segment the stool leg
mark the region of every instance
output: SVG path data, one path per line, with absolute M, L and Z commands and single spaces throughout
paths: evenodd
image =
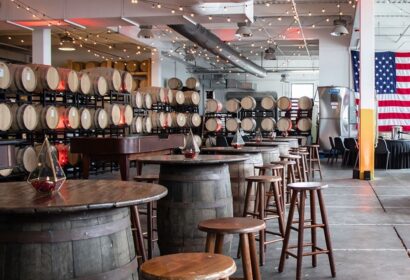
M 260 183 L 259 188 L 259 218 L 260 220 L 264 220 L 265 216 L 265 210 L 264 212 L 265 203 L 264 205 L 265 189 L 265 183 Z M 260 245 L 259 243 L 260 257 L 260 264 L 263 266 L 265 262 L 265 241 L 266 237 L 265 234 L 266 234 L 265 230 L 261 230 L 260 232 L 259 239 Z
M 280 261 L 278 269 L 279 273 L 283 272 L 286 257 L 288 248 L 291 230 L 295 208 L 296 208 L 297 192 L 293 192 L 292 195 L 290 203 L 288 219 L 285 234 L 285 238 L 283 242 L 283 245 L 281 253 Z
M 218 234 L 216 235 L 215 252 L 217 254 L 223 254 L 224 237 L 224 234 Z
M 284 215 L 282 205 L 283 205 L 279 192 L 279 187 L 277 182 L 275 182 L 274 185 L 274 190 L 273 188 L 275 202 L 277 210 L 278 218 L 279 230 L 283 238 L 285 236 L 285 234 Z
M 252 181 L 248 181 L 247 186 L 247 188 L 245 198 L 245 202 L 243 214 L 243 217 L 247 217 L 247 214 L 250 202 L 250 198 L 252 189 L 252 183 L 253 185 Z
M 315 225 L 316 223 L 316 212 L 315 195 L 315 191 L 311 190 L 309 191 L 310 201 L 310 209 L 311 225 Z M 312 253 L 316 252 L 317 243 L 316 228 L 317 227 L 312 227 L 311 230 Z M 315 267 L 317 266 L 317 256 L 318 255 L 314 254 L 312 256 L 312 266 Z
M 153 256 L 153 217 L 152 219 L 153 213 L 153 204 L 154 203 L 151 202 L 147 203 L 147 230 L 148 248 L 148 257 L 150 260 Z
M 321 181 L 323 179 L 322 175 L 321 166 L 320 160 L 319 149 L 317 148 L 315 148 L 316 158 L 317 156 L 317 162 L 319 170 L 320 177 Z
M 212 253 L 216 252 L 215 251 L 215 247 L 216 235 L 215 233 L 208 233 L 207 236 L 206 243 L 205 252 Z
M 136 253 L 140 255 L 142 263 L 146 261 L 147 259 L 144 243 L 142 229 L 139 217 L 138 207 L 137 206 L 133 206 L 129 209 L 131 209 L 131 217 L 132 223 L 135 229 L 133 233 L 135 246 L 136 246 Z
M 261 278 L 258 260 L 256 248 L 255 238 L 253 233 L 247 233 L 248 237 L 250 254 L 252 269 L 253 280 L 261 280 Z
M 323 224 L 324 224 L 324 228 L 325 238 L 327 249 L 329 251 L 328 255 L 331 271 L 332 277 L 336 277 L 336 271 L 334 262 L 332 246 L 331 242 L 330 233 L 328 225 L 327 214 L 321 190 L 318 190 L 317 192 L 319 203 L 320 210 Z
M 309 146 L 309 172 L 311 173 L 311 177 L 313 180 L 314 176 L 314 168 L 313 163 L 314 157 L 314 153 L 311 146 L 310 148 Z
M 306 192 L 304 191 L 300 191 L 300 195 L 299 208 L 300 208 L 299 215 L 298 236 L 298 242 L 297 247 L 298 245 L 297 252 L 297 264 L 296 279 L 298 280 L 302 278 L 302 271 L 303 251 L 304 234 L 305 212 L 305 204 Z
M 249 241 L 246 234 L 240 234 L 240 242 L 242 258 L 242 262 L 244 274 L 244 278 L 247 280 L 251 280 L 252 278 L 252 271 L 250 255 L 249 248 Z

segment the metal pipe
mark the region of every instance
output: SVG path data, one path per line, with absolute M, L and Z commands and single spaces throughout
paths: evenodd
M 200 24 L 186 23 L 188 24 L 169 25 L 169 27 L 183 36 L 207 50 L 223 59 L 228 61 L 232 64 L 242 69 L 246 72 L 254 75 L 258 77 L 266 77 L 267 73 L 265 69 L 259 66 L 253 62 L 243 57 L 236 51 L 221 40 L 214 34 L 201 25 Z

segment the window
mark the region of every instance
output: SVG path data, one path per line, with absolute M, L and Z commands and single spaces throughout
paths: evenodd
M 299 98 L 303 96 L 307 96 L 308 97 L 313 98 L 314 94 L 314 84 L 312 83 L 308 83 L 306 84 L 292 84 L 291 86 L 291 90 L 292 98 Z

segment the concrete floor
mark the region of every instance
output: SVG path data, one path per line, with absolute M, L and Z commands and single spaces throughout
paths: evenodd
M 327 165 L 323 162 L 324 177 L 323 181 L 329 184 L 329 188 L 323 191 L 327 208 L 336 265 L 337 279 L 349 280 L 386 279 L 391 280 L 410 279 L 410 170 L 394 170 L 388 171 L 376 170 L 376 179 L 372 181 L 361 181 L 351 179 L 353 172 L 349 169 L 342 169 L 339 164 Z M 278 273 L 277 271 L 282 243 L 268 246 L 266 263 L 261 269 L 263 279 L 295 279 L 296 260 L 291 257 L 287 260 L 284 273 Z M 318 255 L 318 267 L 312 269 L 310 257 L 304 257 L 303 271 L 304 279 L 331 279 L 329 264 L 326 255 Z M 234 276 L 238 277 L 242 275 L 241 260 L 236 258 L 238 270 Z M 236 256 L 237 238 L 234 238 L 232 250 L 232 257 Z M 318 239 L 323 243 L 322 231 L 318 229 Z M 275 221 L 268 226 L 275 228 Z M 307 230 L 305 236 L 311 236 Z M 297 233 L 293 231 L 293 238 Z

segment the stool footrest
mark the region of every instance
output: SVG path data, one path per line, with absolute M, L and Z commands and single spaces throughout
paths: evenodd
M 317 247 L 315 247 L 316 251 L 306 252 L 302 254 L 303 257 L 308 256 L 323 254 L 327 254 L 331 251 L 327 250 Z M 298 254 L 288 251 L 286 251 L 286 254 L 291 256 L 295 258 L 299 257 L 296 255 Z M 297 246 L 292 246 L 293 248 L 297 248 Z M 302 246 L 305 247 L 307 246 Z M 290 248 L 289 246 L 288 248 Z
M 323 228 L 326 226 L 323 224 L 316 224 L 312 225 L 305 225 L 304 228 L 305 229 L 319 228 Z M 299 228 L 297 227 L 292 226 L 291 229 L 297 231 L 299 231 Z

